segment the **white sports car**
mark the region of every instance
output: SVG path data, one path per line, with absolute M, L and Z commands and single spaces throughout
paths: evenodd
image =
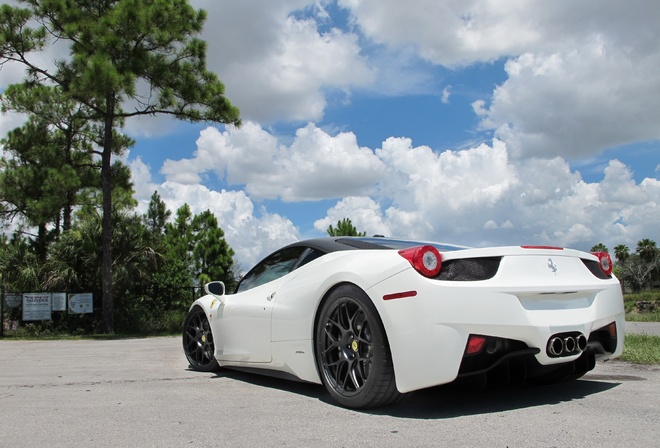
M 205 285 L 206 295 L 194 302 L 184 323 L 183 346 L 191 368 L 208 372 L 223 366 L 322 384 L 339 404 L 352 408 L 383 406 L 394 402 L 408 392 L 468 378 L 481 383 L 552 382 L 578 378 L 594 367 L 596 361 L 618 357 L 623 349 L 624 311 L 620 284 L 612 274 L 612 262 L 606 252 L 593 254 L 559 247 L 530 246 L 475 248 L 374 237 L 329 237 L 298 242 L 279 249 L 259 263 L 242 278 L 234 293 L 228 294 L 220 281 Z

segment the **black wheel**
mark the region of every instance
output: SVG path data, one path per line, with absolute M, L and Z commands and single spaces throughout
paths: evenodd
M 209 322 L 203 309 L 196 305 L 189 313 L 186 318 L 184 323 L 183 338 L 183 348 L 191 367 L 195 370 L 208 372 L 213 371 L 219 368 L 218 363 L 214 356 L 214 346 L 213 337 Z
M 339 404 L 351 408 L 362 408 L 382 406 L 392 403 L 402 396 L 396 389 L 394 371 L 386 335 L 381 321 L 374 306 L 364 292 L 353 285 L 342 285 L 333 291 L 323 304 L 319 314 L 315 335 L 316 360 L 323 383 L 331 395 Z

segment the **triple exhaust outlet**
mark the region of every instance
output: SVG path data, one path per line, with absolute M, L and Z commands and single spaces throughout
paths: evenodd
M 555 357 L 569 356 L 581 353 L 587 348 L 588 342 L 586 337 L 580 333 L 575 333 L 571 334 L 558 334 L 551 337 L 548 342 L 547 349 L 548 356 Z

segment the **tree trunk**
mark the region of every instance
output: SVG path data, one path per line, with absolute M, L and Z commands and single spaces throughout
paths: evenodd
M 76 190 L 74 189 L 69 189 L 66 193 L 66 199 L 65 204 L 62 210 L 62 231 L 68 231 L 71 227 L 71 222 L 73 206 L 75 200 Z M 65 154 L 66 164 L 73 168 L 72 151 L 73 142 L 72 129 L 73 124 L 66 129 L 66 135 L 67 143 L 65 149 Z
M 113 127 L 114 99 L 109 95 L 106 101 L 106 111 L 104 135 L 104 142 L 102 156 L 102 166 L 101 170 L 102 182 L 102 289 L 102 314 L 103 332 L 107 334 L 114 334 L 114 308 L 112 292 L 112 235 L 113 231 L 112 222 L 112 171 L 111 160 L 113 144 Z
M 621 264 L 621 277 L 620 281 L 622 289 L 622 294 L 626 295 L 625 284 L 626 277 L 625 272 L 625 262 L 622 261 Z

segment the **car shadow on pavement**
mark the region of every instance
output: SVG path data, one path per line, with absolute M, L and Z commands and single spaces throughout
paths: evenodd
M 292 377 L 290 378 L 284 377 L 278 372 L 273 372 L 271 377 L 264 369 L 259 369 L 257 373 L 246 371 L 227 368 L 222 368 L 212 373 L 218 378 L 227 378 L 262 387 L 276 389 L 312 398 L 331 403 L 331 398 L 322 385 L 312 383 L 302 382 Z
M 453 385 L 440 386 L 410 393 L 399 403 L 393 406 L 372 411 L 373 414 L 410 418 L 429 419 L 446 419 L 466 416 L 496 413 L 547 405 L 551 405 L 583 399 L 591 395 L 607 391 L 618 386 L 620 382 L 589 381 L 584 379 L 565 383 L 541 386 L 526 385 L 494 388 L 488 388 L 480 391 L 467 389 Z
M 607 391 L 620 385 L 622 380 L 611 378 L 604 378 L 600 382 L 582 378 L 574 381 L 542 386 L 523 385 L 473 390 L 451 384 L 425 389 L 407 394 L 403 400 L 387 407 L 363 410 L 346 410 L 352 412 L 360 412 L 375 415 L 386 415 L 404 418 L 427 419 L 447 419 L 465 416 L 495 413 L 580 400 L 592 395 Z M 337 406 L 322 385 L 299 382 L 248 372 L 226 369 L 215 372 L 216 378 L 228 378 L 262 387 L 272 388 L 316 399 L 332 406 Z

